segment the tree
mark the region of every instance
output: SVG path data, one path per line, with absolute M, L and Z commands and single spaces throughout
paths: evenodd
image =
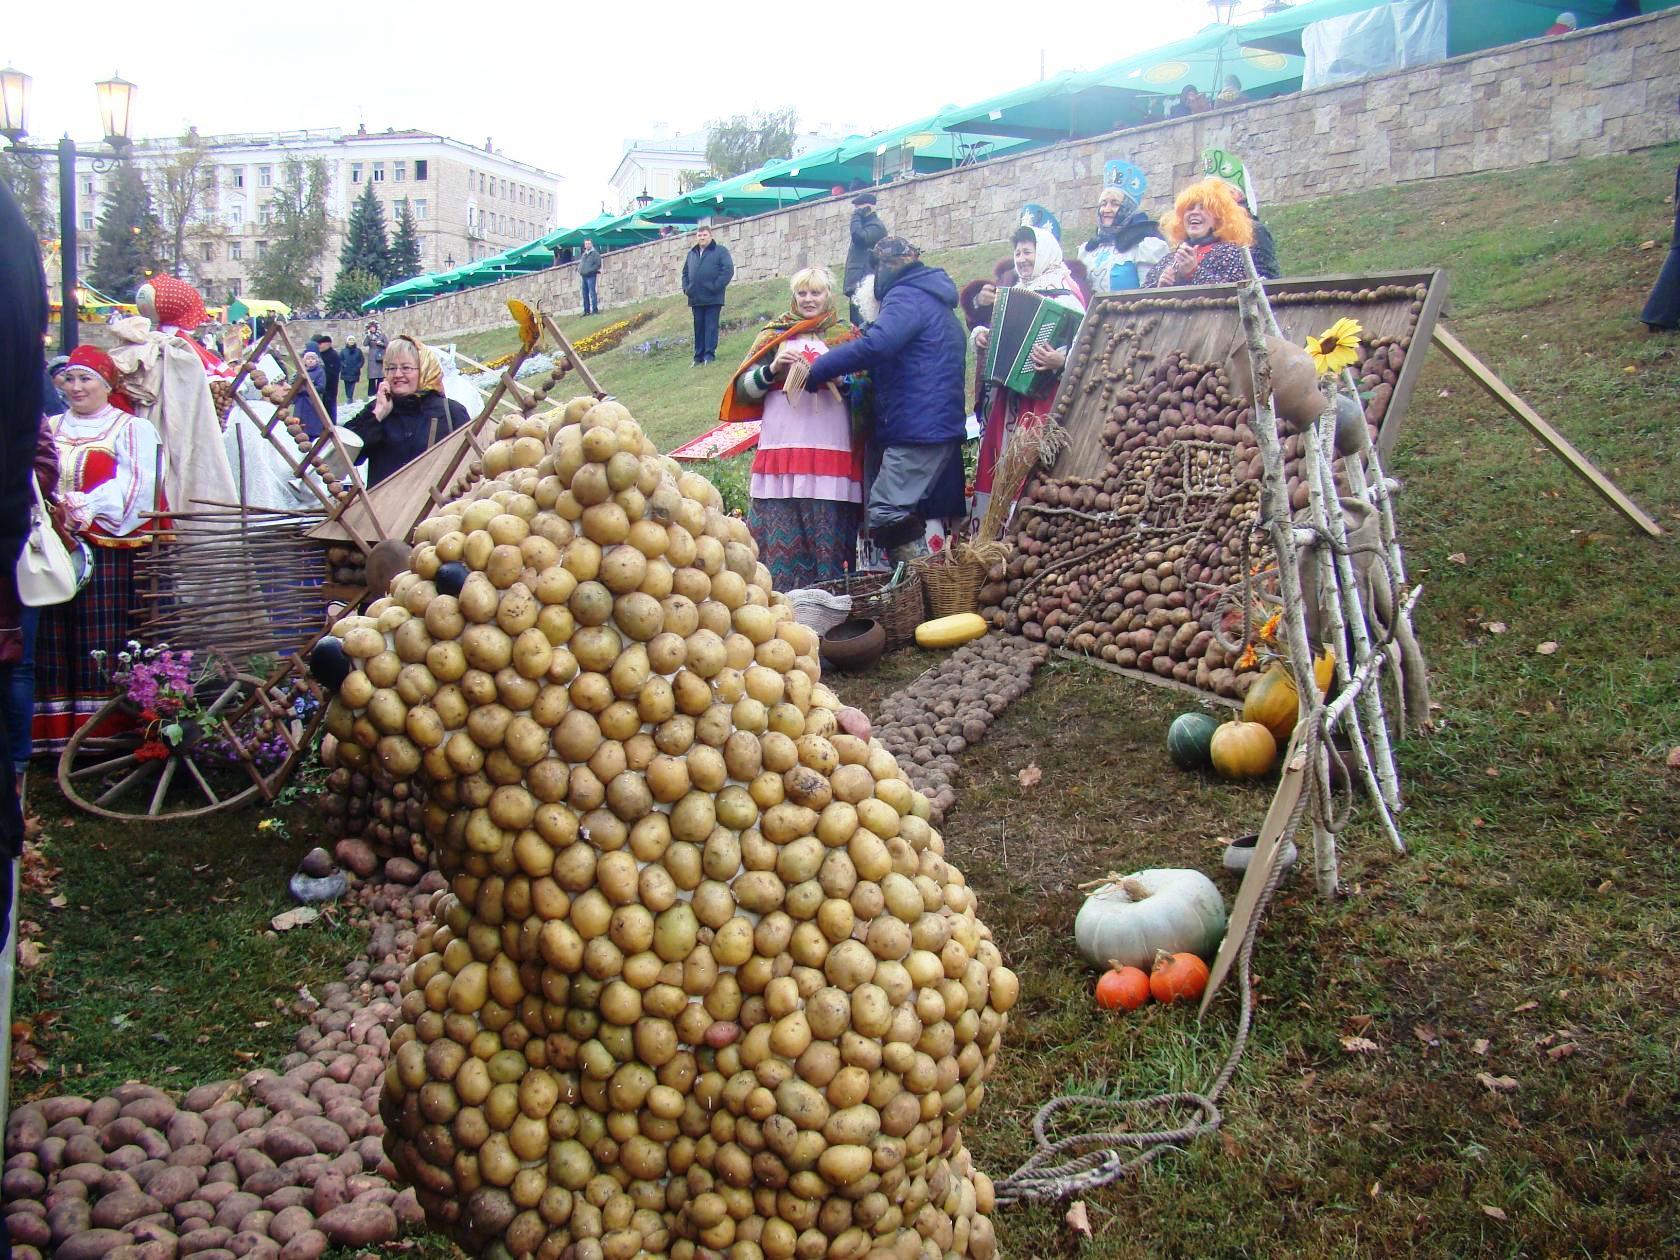
M 736 115 L 727 120 L 714 122 L 708 128 L 706 156 L 713 179 L 726 178 L 752 170 L 774 160 L 791 156 L 796 124 L 796 111 L 791 107 L 777 111 L 760 111 L 750 115 Z
M 88 278 L 91 285 L 117 301 L 132 301 L 137 289 L 160 268 L 161 228 L 148 187 L 131 161 L 118 162 L 104 211 L 98 224 L 93 266 Z
M 341 274 L 357 271 L 370 275 L 382 284 L 389 277 L 391 266 L 391 251 L 382 204 L 375 195 L 372 183 L 368 181 L 352 207 L 339 260 Z
M 683 194 L 691 191 L 711 181 L 712 176 L 708 170 L 685 169 L 678 172 L 677 183 L 678 195 Z
M 47 191 L 47 166 L 34 166 L 10 152 L 0 151 L 0 179 L 8 186 L 35 235 L 42 241 L 57 238 L 58 230 L 50 212 Z
M 341 270 L 333 287 L 326 299 L 326 308 L 330 316 L 345 313 L 360 314 L 364 302 L 378 293 L 384 286 L 380 278 L 364 269 Z
M 256 262 L 253 278 L 261 297 L 303 307 L 313 306 L 319 299 L 307 278 L 318 267 L 325 250 L 328 236 L 327 197 L 328 171 L 324 159 L 316 158 L 306 163 L 296 158 L 288 158 L 270 204 L 268 252 Z
M 190 127 L 179 139 L 177 151 L 157 167 L 158 209 L 168 248 L 168 264 L 172 275 L 182 276 L 187 240 L 212 223 L 215 210 L 216 174 L 209 145 Z
M 388 283 L 395 283 L 420 275 L 423 270 L 419 232 L 409 200 L 403 199 L 400 204 L 400 210 L 391 246 L 391 264 L 388 279 Z

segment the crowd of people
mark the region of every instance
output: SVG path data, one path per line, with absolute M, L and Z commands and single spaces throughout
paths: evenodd
M 779 590 L 836 582 L 859 570 L 885 568 L 943 552 L 987 513 L 1000 460 L 1017 430 L 1046 415 L 1078 326 L 1093 299 L 1107 293 L 1172 286 L 1219 284 L 1280 274 L 1273 239 L 1257 216 L 1246 178 L 1209 177 L 1185 187 L 1159 221 L 1145 209 L 1146 176 L 1130 162 L 1110 161 L 1104 168 L 1094 232 L 1069 258 L 1057 216 L 1041 205 L 1028 205 L 992 273 L 960 288 L 944 270 L 924 263 L 915 244 L 890 232 L 872 191 L 854 196 L 842 288 L 850 319 L 840 318 L 833 279 L 823 268 L 804 269 L 791 279 L 791 308 L 766 325 L 725 387 L 719 419 L 761 421 L 751 474 L 749 525 Z M 1005 292 L 1059 334 L 1017 348 L 1026 366 L 1007 376 L 992 366 L 995 315 Z M 715 351 L 715 312 L 708 311 L 703 339 L 700 309 L 723 295 L 692 283 L 711 251 L 721 250 L 707 231 L 687 257 L 683 286 L 696 310 L 695 363 L 709 362 Z M 966 481 L 963 453 L 972 413 L 980 435 L 972 487 Z

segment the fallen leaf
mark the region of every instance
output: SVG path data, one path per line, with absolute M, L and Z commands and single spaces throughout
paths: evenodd
M 1519 1083 L 1513 1078 L 1507 1075 L 1503 1075 L 1496 1077 L 1484 1072 L 1479 1072 L 1476 1076 L 1477 1081 L 1490 1091 L 1496 1093 L 1512 1092 L 1519 1088 Z
M 1494 1205 L 1482 1204 L 1481 1209 L 1484 1214 L 1497 1221 L 1503 1221 L 1507 1220 L 1507 1215 L 1503 1210 Z
M 1451 553 L 1446 559 L 1451 563 L 1463 566 L 1468 564 L 1468 555 L 1462 551 Z
M 1613 886 L 1613 881 L 1610 879 L 1605 879 L 1595 887 L 1595 893 L 1602 894 L 1609 892 Z
M 1450 388 L 1443 388 L 1438 391 L 1438 397 L 1447 398 L 1452 396 L 1452 392 Z
M 1508 625 L 1502 621 L 1483 622 L 1483 628 L 1492 634 L 1497 635 L 1504 634 L 1508 629 Z
M 1032 788 L 1042 780 L 1042 772 L 1035 762 L 1019 771 L 1017 777 L 1019 785 L 1024 789 Z
M 1432 1025 L 1424 1024 L 1413 1025 L 1412 1031 L 1414 1036 L 1425 1046 L 1431 1048 L 1438 1048 L 1441 1044 L 1440 1036 Z
M 1088 1239 L 1093 1236 L 1086 1206 L 1083 1200 L 1076 1200 L 1067 1211 L 1064 1218 L 1067 1225 L 1076 1233 Z
M 1381 1186 L 1380 1180 L 1373 1182 L 1368 1189 L 1368 1196 L 1374 1201 L 1379 1197 Z
M 1356 1014 L 1348 1017 L 1347 1022 L 1350 1028 L 1356 1033 L 1362 1034 L 1368 1030 L 1374 1021 L 1373 1016 L 1366 1014 Z
M 1657 242 L 1653 239 L 1649 239 L 1644 241 L 1637 247 L 1639 251 L 1643 252 L 1655 249 Z
M 1545 641 L 1537 645 L 1536 650 L 1537 654 L 1549 656 L 1557 653 L 1561 647 L 1556 641 Z
M 1537 1009 L 1539 1003 L 1535 1000 L 1531 999 L 1520 1004 L 1513 1008 L 1510 1013 L 1515 1014 Z
M 1346 1052 L 1353 1053 L 1371 1053 L 1379 1050 L 1378 1044 L 1370 1039 L 1362 1036 L 1342 1036 L 1339 1041 Z
M 1487 1038 L 1478 1038 L 1471 1044 L 1471 1052 L 1479 1056 L 1486 1056 L 1488 1052 L 1490 1043 Z
M 1665 762 L 1666 766 L 1671 769 L 1680 769 L 1680 746 L 1676 746 L 1671 748 L 1667 754 Z
M 283 932 L 311 923 L 320 917 L 320 911 L 312 906 L 299 906 L 275 916 L 271 921 L 270 926 L 274 931 Z
M 38 943 L 33 940 L 19 940 L 17 954 L 17 960 L 19 968 L 25 970 L 32 969 L 40 965 L 43 955 Z
M 59 909 L 67 908 L 68 904 L 68 897 L 62 894 L 59 894 L 49 898 L 48 903 L 52 908 Z
M 1486 768 L 1485 773 L 1489 778 L 1499 777 L 1500 771 L 1496 766 L 1490 766 Z
M 1559 1061 L 1575 1054 L 1579 1048 L 1577 1043 L 1571 1042 L 1565 1042 L 1550 1048 L 1547 1052 L 1549 1058 L 1554 1061 Z

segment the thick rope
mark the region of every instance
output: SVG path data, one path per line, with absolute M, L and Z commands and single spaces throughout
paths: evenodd
M 1224 1120 L 1218 1104 L 1244 1056 L 1253 1018 L 1252 954 L 1261 920 L 1287 866 L 1279 853 L 1258 901 L 1237 956 L 1236 974 L 1240 990 L 1240 1013 L 1230 1052 L 1206 1093 L 1176 1091 L 1135 1099 L 1117 1099 L 1061 1094 L 1040 1107 L 1031 1125 L 1036 1150 L 1019 1168 L 994 1183 L 998 1204 L 1057 1200 L 1091 1191 L 1142 1169 L 1165 1152 L 1215 1132 Z M 1061 1111 L 1108 1112 L 1122 1117 L 1155 1109 L 1177 1112 L 1193 1107 L 1200 1114 L 1177 1126 L 1152 1129 L 1117 1128 L 1076 1134 L 1057 1140 L 1049 1138 L 1051 1123 Z M 1302 792 L 1283 831 L 1283 842 L 1295 834 L 1312 793 Z M 1303 741 L 1310 765 L 1316 740 L 1316 714 L 1309 717 Z M 1120 1152 L 1123 1147 L 1136 1148 L 1139 1153 L 1128 1158 Z

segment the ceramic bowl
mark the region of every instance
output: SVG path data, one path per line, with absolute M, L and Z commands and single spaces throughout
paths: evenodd
M 866 668 L 881 657 L 886 647 L 886 631 L 879 621 L 868 618 L 849 618 L 829 630 L 820 640 L 821 655 L 839 670 L 856 670 Z

